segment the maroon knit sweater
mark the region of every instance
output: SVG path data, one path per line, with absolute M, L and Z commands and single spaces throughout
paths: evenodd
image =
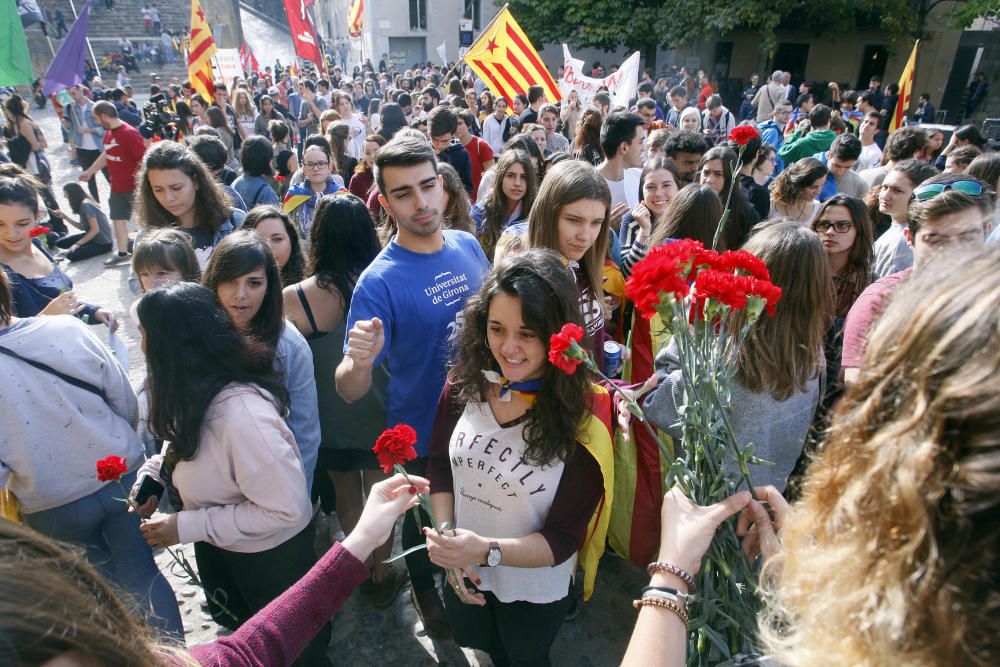
M 220 667 L 248 666 L 275 667 L 290 665 L 359 585 L 369 576 L 369 572 L 362 562 L 337 542 L 325 555 L 302 579 L 246 622 L 232 635 L 218 639 L 212 643 L 193 647 L 189 652 L 202 665 Z

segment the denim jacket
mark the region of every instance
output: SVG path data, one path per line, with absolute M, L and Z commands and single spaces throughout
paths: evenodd
M 83 134 L 80 129 L 88 128 L 86 129 L 95 128 L 101 130 L 99 134 L 94 135 L 96 143 L 100 149 L 102 143 L 104 131 L 96 119 L 93 113 L 94 102 L 89 100 L 82 108 L 82 121 L 76 110 L 79 106 L 75 102 L 67 105 L 64 110 L 64 117 L 69 119 L 71 125 L 70 134 L 72 141 L 75 146 L 79 146 L 83 144 Z
M 292 433 L 299 448 L 305 472 L 307 487 L 310 493 L 320 445 L 322 439 L 312 352 L 306 340 L 290 322 L 286 320 L 276 346 L 274 366 L 282 375 L 289 394 L 289 412 L 285 418 L 286 425 Z

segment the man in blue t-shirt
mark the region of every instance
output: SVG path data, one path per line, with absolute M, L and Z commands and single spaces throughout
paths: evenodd
M 462 312 L 466 299 L 477 292 L 490 265 L 476 238 L 465 232 L 442 229 L 443 188 L 433 149 L 428 142 L 405 135 L 390 142 L 376 153 L 374 173 L 380 193 L 379 202 L 397 223 L 398 232 L 359 278 L 350 305 L 343 359 L 336 372 L 337 393 L 347 402 L 357 401 L 371 389 L 373 368 L 385 360 L 390 374 L 387 403 L 387 427 L 406 422 L 417 431 L 417 459 L 407 469 L 423 475 L 437 404 L 444 384 L 452 346 L 457 343 L 463 323 Z M 406 556 L 414 600 L 429 634 L 447 637 L 451 631 L 433 580 L 434 570 L 424 549 Z M 407 549 L 425 542 L 413 514 L 408 512 L 404 520 L 402 544 Z M 429 526 L 429 519 L 423 514 L 422 523 Z

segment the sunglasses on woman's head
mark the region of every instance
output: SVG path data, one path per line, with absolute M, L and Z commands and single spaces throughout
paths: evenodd
M 972 196 L 978 196 L 982 194 L 986 186 L 981 182 L 977 180 L 959 180 L 952 183 L 933 183 L 919 186 L 914 191 L 912 196 L 919 201 L 927 201 L 949 190 L 954 190 Z

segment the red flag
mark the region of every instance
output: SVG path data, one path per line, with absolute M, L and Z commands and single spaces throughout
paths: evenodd
M 260 70 L 259 64 L 254 55 L 252 50 L 246 42 L 243 42 L 240 49 L 240 56 L 241 64 L 245 72 L 259 72 Z
M 294 48 L 297 55 L 316 64 L 322 70 L 322 58 L 315 31 L 309 17 L 305 13 L 301 0 L 283 0 L 293 41 Z

